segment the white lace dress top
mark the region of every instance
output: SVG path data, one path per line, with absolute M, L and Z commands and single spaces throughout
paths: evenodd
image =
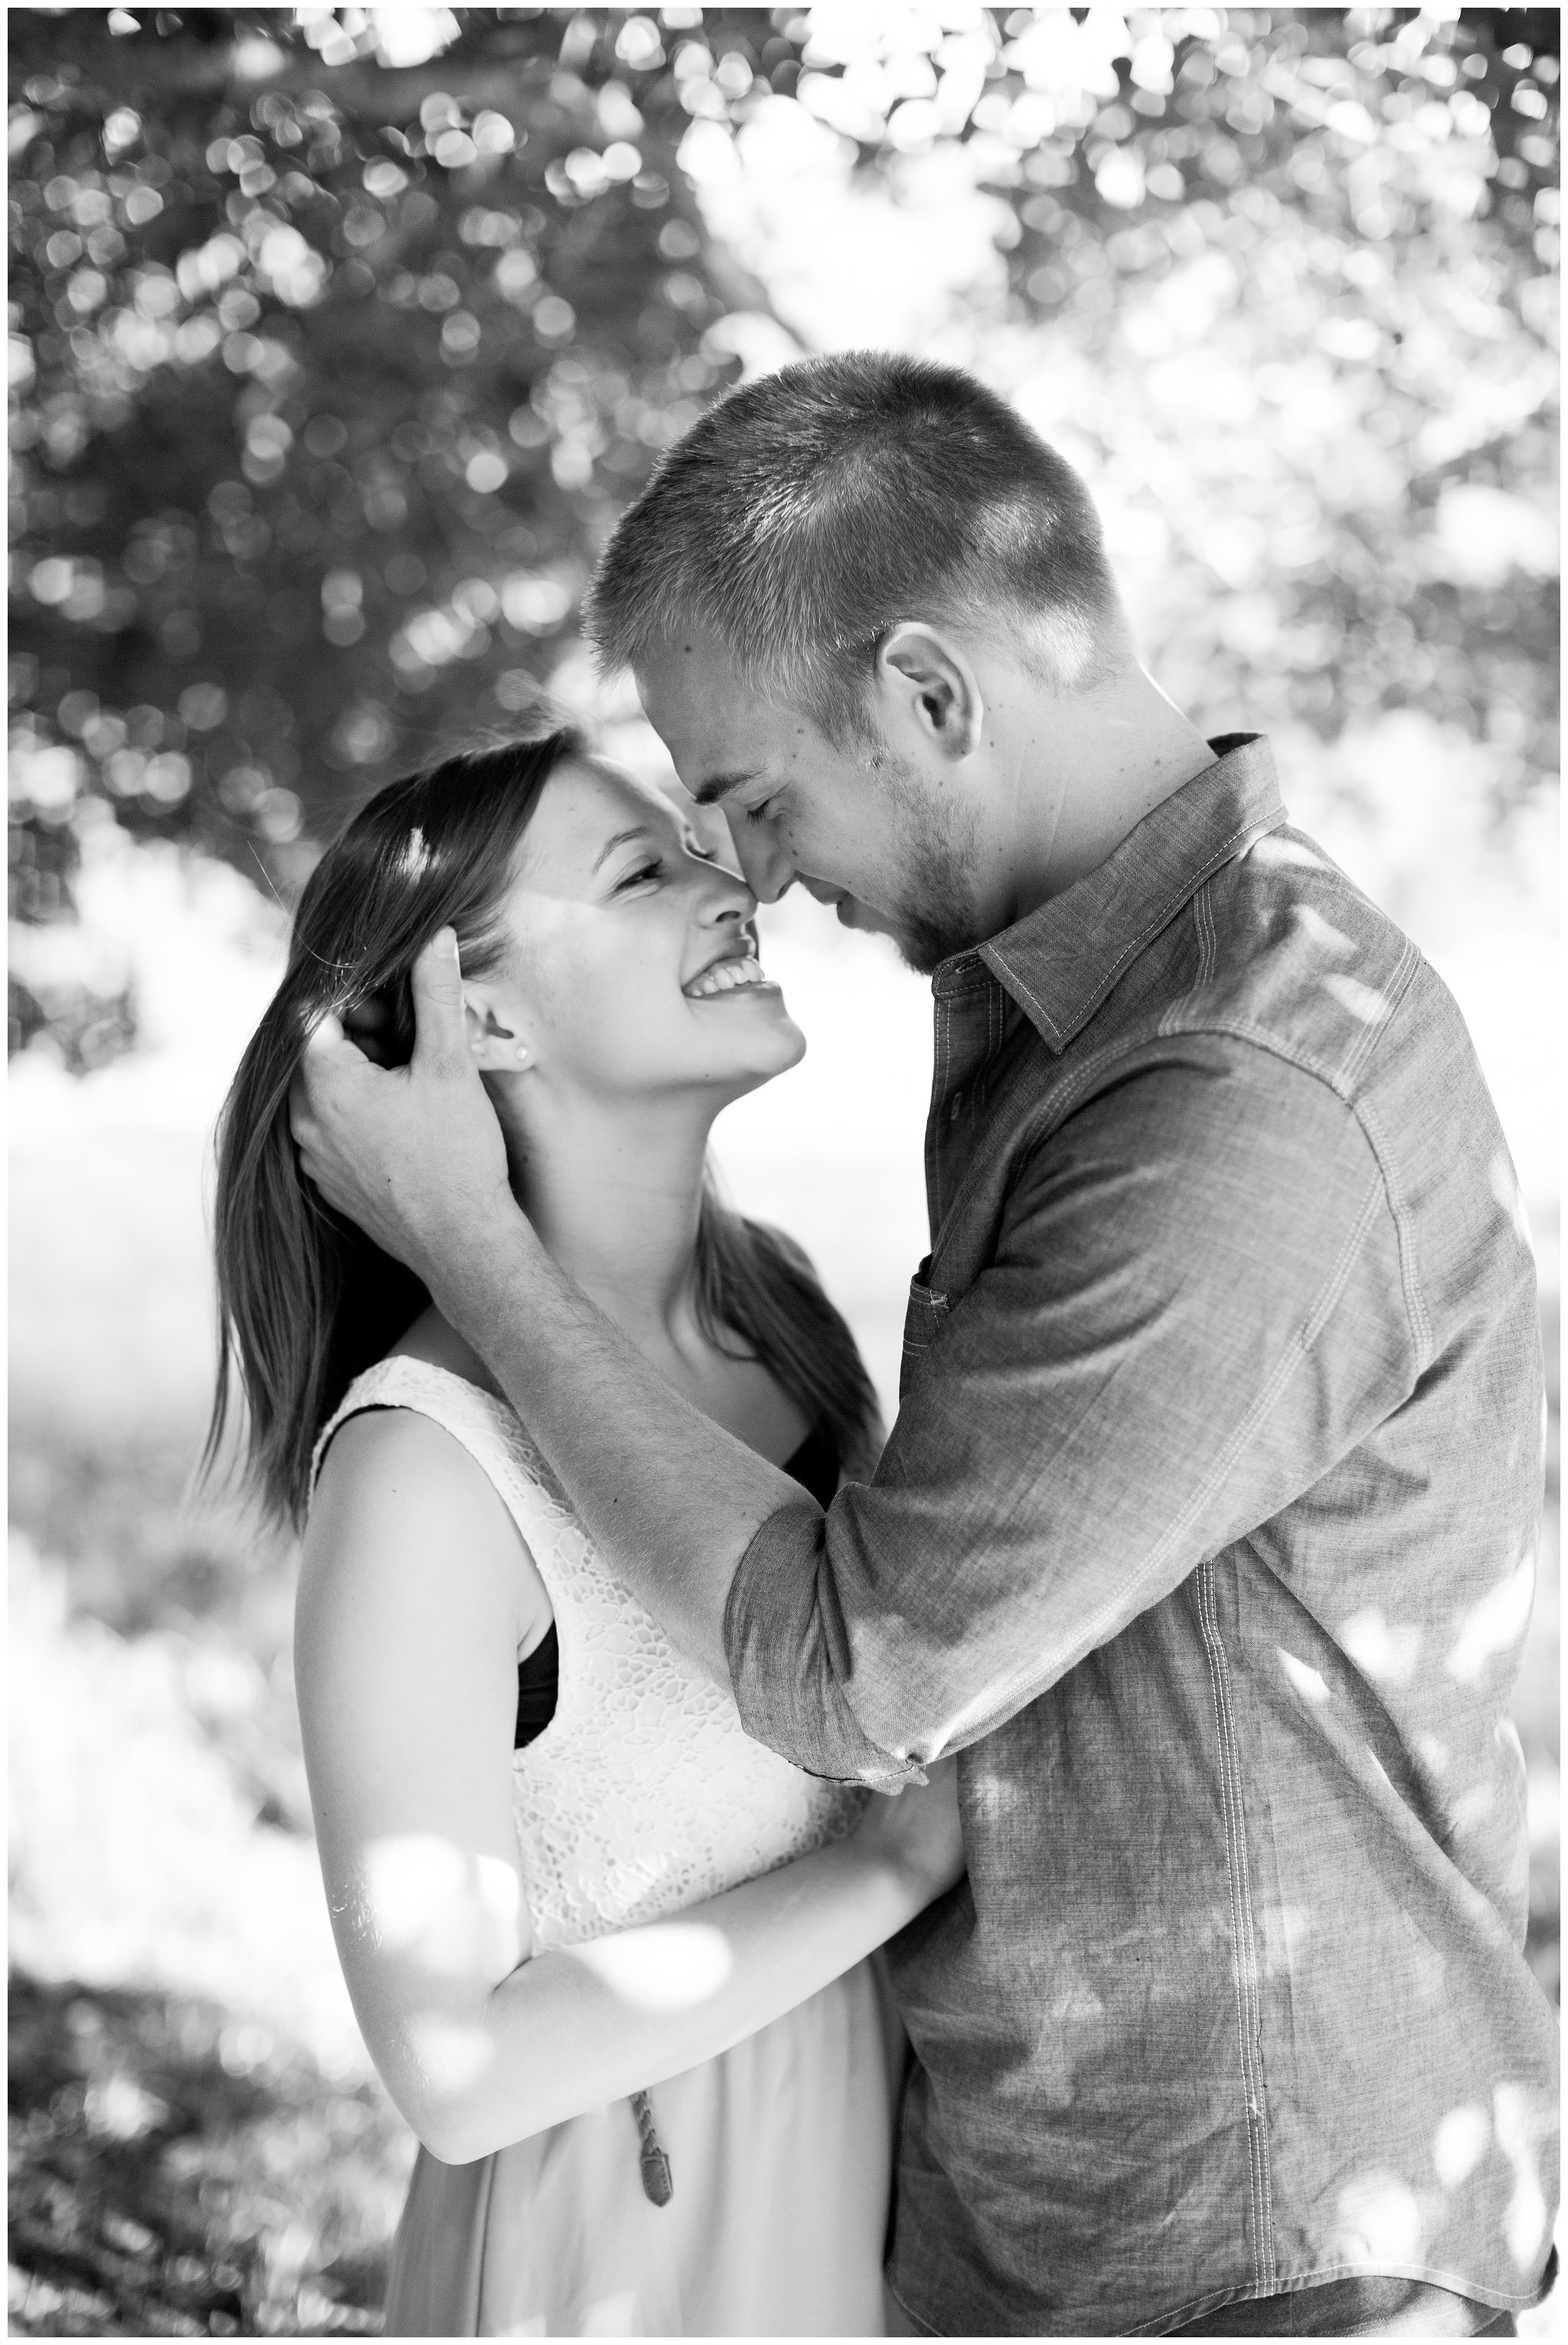
M 348 1416 L 369 1408 L 410 1408 L 439 1423 L 467 1450 L 500 1493 L 530 1550 L 551 1603 L 561 1654 L 557 1709 L 547 1727 L 512 1759 L 514 1814 L 526 1894 L 540 1947 L 575 1944 L 675 1913 L 821 1846 L 849 1830 L 867 1794 L 807 1775 L 744 1734 L 732 1696 L 713 1684 L 676 1650 L 656 1621 L 610 1570 L 511 1406 L 449 1370 L 397 1355 L 372 1366 L 354 1382 L 317 1443 L 315 1471 L 331 1435 Z

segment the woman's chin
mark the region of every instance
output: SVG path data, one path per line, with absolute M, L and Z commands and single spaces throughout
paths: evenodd
M 785 1014 L 781 1020 L 779 1039 L 781 1046 L 781 1058 L 776 1071 L 783 1072 L 799 1064 L 806 1054 L 808 1044 L 804 1033 Z
M 762 989 L 748 989 L 738 999 L 733 995 L 720 1006 L 720 1016 L 734 1019 L 727 1037 L 738 1072 L 744 1069 L 754 1082 L 769 1080 L 799 1063 L 807 1048 L 805 1037 L 791 1019 L 781 990 L 773 984 Z
M 805 1054 L 807 1047 L 805 1035 L 790 1016 L 782 993 L 777 993 L 766 1020 L 767 1041 L 778 1055 L 775 1071 L 784 1071 L 799 1063 Z
M 798 1065 L 806 1053 L 807 1044 L 804 1033 L 781 1010 L 760 1030 L 746 1035 L 744 1048 L 738 1050 L 727 1079 L 737 1096 L 755 1089 Z

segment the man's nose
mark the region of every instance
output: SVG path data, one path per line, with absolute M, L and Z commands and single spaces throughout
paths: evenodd
M 759 902 L 774 902 L 785 893 L 796 877 L 795 866 L 768 825 L 751 823 L 744 814 L 726 816 L 733 848 L 746 882 Z

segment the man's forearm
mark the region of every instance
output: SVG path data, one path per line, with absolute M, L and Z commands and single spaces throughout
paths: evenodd
M 481 1355 L 556 1474 L 607 1562 L 689 1657 L 723 1687 L 731 1685 L 722 1634 L 725 1602 L 737 1565 L 762 1523 L 802 1493 L 792 1480 L 683 1398 L 549 1256 L 521 1212 L 499 1214 L 481 1244 L 468 1243 L 433 1270 L 432 1287 L 439 1307 Z

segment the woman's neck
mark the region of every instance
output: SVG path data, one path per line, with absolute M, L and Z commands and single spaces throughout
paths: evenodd
M 712 1112 L 708 1101 L 665 1096 L 631 1106 L 624 1099 L 602 1105 L 578 1098 L 564 1105 L 539 1096 L 523 1102 L 504 1096 L 497 1085 L 494 1096 L 511 1158 L 514 1191 L 550 1255 L 639 1347 L 656 1349 L 673 1339 L 689 1305 Z
M 514 1192 L 550 1255 L 643 1354 L 667 1373 L 699 1335 L 690 1305 L 707 1144 L 713 1112 L 704 1103 L 666 1099 L 649 1102 L 641 1112 L 622 1101 L 610 1109 L 576 1100 L 564 1112 L 536 1097 L 523 1114 L 510 1087 L 497 1083 L 490 1091 L 506 1137 Z M 431 1304 L 395 1347 L 499 1392 L 485 1362 Z

